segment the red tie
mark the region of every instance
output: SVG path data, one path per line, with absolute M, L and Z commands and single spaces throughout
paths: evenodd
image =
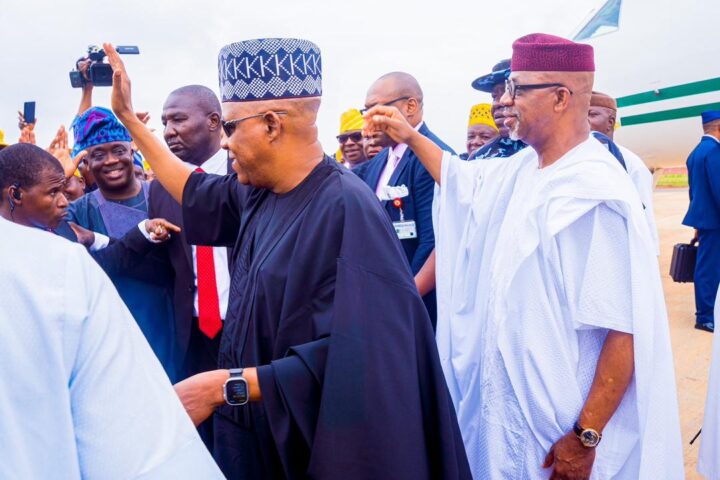
M 215 269 L 213 247 L 207 246 L 196 246 L 198 302 L 198 322 L 200 331 L 204 333 L 208 338 L 213 339 L 222 328 L 222 322 L 220 313 L 219 300 Z M 203 173 L 202 168 L 197 168 L 195 171 Z

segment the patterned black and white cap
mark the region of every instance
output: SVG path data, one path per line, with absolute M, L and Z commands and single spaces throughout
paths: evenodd
M 223 102 L 237 102 L 322 96 L 322 68 L 320 51 L 316 44 L 306 40 L 286 38 L 271 38 L 248 40 L 229 44 L 221 49 L 218 60 L 220 93 Z

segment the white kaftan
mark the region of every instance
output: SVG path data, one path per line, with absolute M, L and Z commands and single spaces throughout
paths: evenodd
M 656 255 L 659 255 L 659 239 L 654 215 L 653 202 L 653 175 L 640 157 L 633 152 L 622 145 L 616 144 L 620 150 L 626 163 L 627 171 L 637 190 L 644 207 L 644 212 L 649 228 L 652 237 Z
M 467 163 L 447 154 L 443 156 L 441 179 L 434 204 L 436 240 L 438 313 L 437 336 L 439 352 L 475 479 L 546 479 L 551 472 L 540 467 L 553 443 L 572 429 L 587 396 L 602 345 L 609 329 L 634 334 L 635 376 L 619 408 L 605 428 L 593 469 L 592 479 L 678 479 L 684 477 L 676 393 L 666 314 L 657 262 L 637 191 L 618 161 L 592 136 L 550 166 L 539 170 L 537 154 L 530 147 L 509 158 Z
M 697 468 L 698 472 L 710 480 L 720 480 L 720 335 L 714 334 L 712 356 L 702 430 L 700 438 L 700 448 Z M 715 318 L 720 318 L 720 295 L 717 296 L 715 306 Z
M 110 281 L 82 247 L 50 233 L 17 225 L 0 218 L 0 392 L 0 479 L 220 479 L 222 475 L 198 436 L 156 357 Z

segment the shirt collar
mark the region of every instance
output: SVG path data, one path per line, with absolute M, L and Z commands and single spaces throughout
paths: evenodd
M 708 134 L 704 134 L 703 137 L 704 138 L 709 138 L 713 140 L 718 143 L 720 143 L 720 140 L 713 136 Z
M 211 157 L 199 166 L 205 173 L 224 175 L 228 174 L 228 152 L 221 148 Z M 185 162 L 186 164 L 191 166 L 194 169 L 199 167 L 186 162 Z
M 398 144 L 390 150 L 391 155 L 396 161 L 396 162 L 400 160 L 403 156 L 408 147 L 406 143 Z M 418 132 L 424 124 L 424 120 L 420 122 L 414 129 Z

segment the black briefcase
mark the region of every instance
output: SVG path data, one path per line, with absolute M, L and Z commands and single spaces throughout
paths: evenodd
M 676 244 L 673 249 L 673 253 L 669 272 L 674 282 L 684 283 L 689 282 L 693 282 L 697 252 L 696 239 L 692 239 L 690 244 Z

